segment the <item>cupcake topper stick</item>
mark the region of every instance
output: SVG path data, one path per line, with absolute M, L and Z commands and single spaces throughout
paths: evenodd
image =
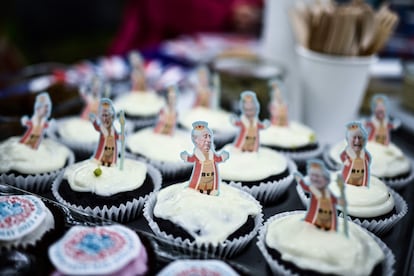
M 390 144 L 390 130 L 398 128 L 400 126 L 400 122 L 396 120 L 390 121 L 387 111 L 388 107 L 388 100 L 386 96 L 382 95 L 377 95 L 373 97 L 371 103 L 371 107 L 372 115 L 370 119 L 365 122 L 365 126 L 370 130 L 368 138 L 369 141 L 374 141 L 381 144 L 386 145 Z
M 173 134 L 175 130 L 177 117 L 176 106 L 176 100 L 177 94 L 176 90 L 177 90 L 176 86 L 170 86 L 168 87 L 167 96 L 167 104 L 160 112 L 158 117 L 158 121 L 155 127 L 154 128 L 154 132 L 156 133 L 168 135 L 172 135 Z
M 345 192 L 345 187 L 343 179 L 341 175 L 339 174 L 337 177 L 337 184 L 340 190 L 340 198 L 342 203 L 343 203 L 342 207 L 342 211 L 344 219 L 344 223 L 343 225 L 344 229 L 343 230 L 346 237 L 350 236 L 349 235 L 348 230 L 348 223 L 347 216 L 348 216 L 346 199 Z
M 223 162 L 229 158 L 229 152 L 224 151 L 219 154 L 214 151 L 213 132 L 208 127 L 208 123 L 203 121 L 197 121 L 193 123 L 192 137 L 192 141 L 195 146 L 192 156 L 185 151 L 180 154 L 181 159 L 187 162 L 194 163 L 193 170 L 189 183 L 189 188 L 194 189 L 208 195 L 219 195 L 219 185 L 220 181 L 217 163 L 219 162 Z
M 36 96 L 34 107 L 34 112 L 30 120 L 27 116 L 23 116 L 21 120 L 22 125 L 28 127 L 25 133 L 22 137 L 19 142 L 28 146 L 36 150 L 39 146 L 43 137 L 44 130 L 49 126 L 50 122 L 48 119 L 51 113 L 52 105 L 48 92 L 43 92 Z
M 330 175 L 322 161 L 315 159 L 307 161 L 307 174 L 309 178 L 309 185 L 305 183 L 304 177 L 299 172 L 295 172 L 295 178 L 297 182 L 305 192 L 311 195 L 307 213 L 305 217 L 305 221 L 314 225 L 318 228 L 327 231 L 336 231 L 337 227 L 337 218 L 336 205 L 339 203 L 337 199 L 331 192 L 328 187 L 330 180 Z
M 345 182 L 346 183 L 351 185 L 368 187 L 369 183 L 370 171 L 370 167 L 371 157 L 369 153 L 365 148 L 367 140 L 367 133 L 365 129 L 360 122 L 355 121 L 350 123 L 346 126 L 347 128 L 346 135 L 347 145 L 344 151 L 339 155 L 343 163 L 342 176 Z
M 262 122 L 259 121 L 258 116 L 260 110 L 260 106 L 256 96 L 256 93 L 251 91 L 245 91 L 241 93 L 240 103 L 239 101 L 241 113 L 243 114 L 239 118 L 231 117 L 231 123 L 236 126 L 240 128 L 240 132 L 236 138 L 234 146 L 239 149 L 243 151 L 253 152 L 257 152 L 259 147 L 259 130 L 269 127 L 270 123 L 267 119 Z
M 121 153 L 120 158 L 121 156 L 120 165 L 120 170 L 123 170 L 124 166 L 125 150 L 125 138 L 124 138 L 122 139 L 121 140 Z M 123 109 L 120 113 L 119 120 L 121 127 L 121 137 L 125 137 L 125 115 Z

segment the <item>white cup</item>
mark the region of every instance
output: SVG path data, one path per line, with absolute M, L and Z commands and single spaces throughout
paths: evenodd
M 347 57 L 335 56 L 314 52 L 301 46 L 297 46 L 296 51 L 298 55 L 300 73 L 303 85 L 304 119 L 304 123 L 314 129 L 320 142 L 325 143 L 333 143 L 345 138 L 345 125 L 351 121 L 358 118 L 358 112 L 363 99 L 370 76 L 370 66 L 377 60 L 376 56 Z

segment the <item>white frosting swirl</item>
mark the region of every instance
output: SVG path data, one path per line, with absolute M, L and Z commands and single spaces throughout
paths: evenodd
M 4 173 L 13 170 L 26 174 L 34 174 L 54 171 L 63 168 L 71 153 L 69 149 L 63 145 L 50 139 L 43 139 L 37 150 L 33 149 L 27 145 L 19 143 L 20 137 L 11 137 L 0 144 L 0 172 Z
M 114 106 L 116 110 L 124 110 L 128 114 L 135 116 L 148 116 L 157 115 L 158 113 L 165 104 L 165 99 L 157 94 L 153 91 L 136 91 L 132 92 L 126 93 L 116 98 L 114 102 Z
M 370 180 L 369 187 L 362 187 L 346 184 L 345 189 L 345 194 L 347 202 L 347 209 L 349 215 L 361 218 L 370 218 L 386 214 L 394 208 L 394 198 L 390 194 L 386 185 L 382 181 L 371 175 Z M 340 191 L 336 181 L 338 174 L 331 174 L 331 179 L 335 180 L 329 184 L 329 188 L 335 196 L 340 197 Z
M 410 161 L 403 153 L 395 144 L 391 143 L 387 146 L 374 142 L 367 142 L 366 149 L 371 154 L 372 160 L 370 169 L 372 174 L 381 177 L 394 177 L 399 175 L 404 174 L 409 172 L 411 166 Z M 340 159 L 340 155 L 347 145 L 345 140 L 335 145 L 329 150 L 329 156 L 338 164 L 342 164 L 342 161 Z
M 182 113 L 179 117 L 179 123 L 187 129 L 192 129 L 192 124 L 196 121 L 204 121 L 208 122 L 208 127 L 214 131 L 223 132 L 228 132 L 237 133 L 237 128 L 233 125 L 232 125 L 230 121 L 231 113 L 220 109 L 210 109 L 205 107 L 196 107 L 191 109 L 186 112 Z
M 154 133 L 153 128 L 149 127 L 141 130 L 127 137 L 126 144 L 127 146 L 133 153 L 140 154 L 150 159 L 159 161 L 174 162 L 181 162 L 184 164 L 180 157 L 180 153 L 185 150 L 191 152 L 192 152 L 194 146 L 191 140 L 191 133 L 178 130 L 176 130 L 173 136 Z
M 237 181 L 250 181 L 261 180 L 274 175 L 277 175 L 283 172 L 287 169 L 287 160 L 285 156 L 273 150 L 259 146 L 258 152 L 243 152 L 231 145 L 227 145 L 222 149 L 230 153 L 230 159 L 220 164 L 220 175 L 222 179 Z
M 260 142 L 262 145 L 275 146 L 292 149 L 299 147 L 305 146 L 316 142 L 315 132 L 310 128 L 295 121 L 291 121 L 288 126 L 280 126 L 272 125 L 268 128 L 261 131 L 260 134 Z
M 81 144 L 84 143 L 90 144 L 91 143 L 97 143 L 99 139 L 99 132 L 96 131 L 92 124 L 89 120 L 85 120 L 79 117 L 74 117 L 66 119 L 59 122 L 57 127 L 59 135 L 65 140 Z
M 115 166 L 111 167 L 100 166 L 102 173 L 99 177 L 95 176 L 94 171 L 98 166 L 92 159 L 76 163 L 70 166 L 65 170 L 64 177 L 68 182 L 72 190 L 80 192 L 91 192 L 103 196 L 110 196 L 117 193 L 134 190 L 141 187 L 146 177 L 147 170 L 146 165 L 142 162 L 130 159 L 124 159 L 124 168 L 122 171 Z
M 375 266 L 384 259 L 384 254 L 378 244 L 364 231 L 356 224 L 349 222 L 349 237 L 346 237 L 342 232 L 326 231 L 320 230 L 303 220 L 304 214 L 295 214 L 282 217 L 273 221 L 268 225 L 265 240 L 268 247 L 275 249 L 281 253 L 283 260 L 291 262 L 303 269 L 309 269 L 322 273 L 344 275 L 369 275 Z M 343 221 L 340 217 L 338 220 L 338 229 L 342 229 Z
M 211 243 L 215 245 L 226 240 L 229 235 L 245 224 L 249 216 L 256 216 L 260 214 L 261 210 L 260 204 L 250 196 L 241 190 L 232 187 L 222 182 L 219 187 L 220 192 L 218 196 L 213 196 L 200 193 L 193 189 L 187 188 L 189 182 L 185 182 L 166 187 L 157 194 L 157 201 L 154 207 L 154 216 L 168 220 L 184 228 L 188 233 L 192 235 L 197 243 Z

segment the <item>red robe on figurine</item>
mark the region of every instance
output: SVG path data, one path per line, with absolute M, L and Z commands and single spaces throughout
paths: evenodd
M 351 148 L 348 147 L 341 153 L 340 157 L 344 165 L 343 168 L 342 172 L 342 176 L 345 182 L 346 183 L 351 184 L 349 182 L 354 164 L 355 160 L 357 159 L 357 155 L 356 154 Z M 369 182 L 368 180 L 369 176 L 369 165 L 371 161 L 371 157 L 370 156 L 365 150 L 361 150 L 360 157 L 362 159 L 363 163 L 363 168 L 364 172 L 363 181 L 361 186 L 368 186 Z
M 371 141 L 375 141 L 382 144 L 387 145 L 390 143 L 390 130 L 394 129 L 395 127 L 396 126 L 392 123 L 386 118 L 385 119 L 384 117 L 382 129 L 381 126 L 381 122 L 373 116 L 370 121 L 365 122 L 365 127 L 369 129 L 369 133 L 368 140 Z
M 108 131 L 104 126 L 98 124 L 96 120 L 93 123 L 94 128 L 100 133 L 99 142 L 94 155 L 94 159 L 99 162 L 101 162 L 104 157 L 105 147 L 105 145 L 110 144 L 112 144 L 114 148 L 113 149 L 113 153 L 112 158 L 110 161 L 111 164 L 116 164 L 118 152 L 117 147 L 117 142 L 120 138 L 120 136 L 112 126 L 110 129 L 110 134 Z M 113 137 L 113 141 L 108 141 L 108 139 L 112 139 L 109 137 Z
M 244 144 L 246 141 L 246 137 L 248 133 L 248 129 L 250 125 L 250 123 L 248 119 L 245 115 L 242 115 L 240 120 L 235 121 L 234 124 L 235 126 L 240 127 L 240 131 L 238 136 L 234 145 L 237 148 L 242 149 Z M 259 147 L 259 130 L 266 128 L 265 124 L 260 122 L 257 118 L 254 118 L 253 121 L 252 125 L 255 126 L 255 136 L 256 138 L 254 142 L 254 147 L 253 151 L 257 151 Z
M 25 144 L 29 144 L 33 147 L 31 148 L 37 149 L 42 139 L 41 138 L 43 135 L 44 130 L 49 127 L 49 123 L 46 118 L 42 118 L 39 124 L 35 124 L 33 123 L 34 119 L 33 118 L 30 120 L 28 120 L 24 122 L 24 126 L 28 127 L 27 128 L 26 132 L 20 140 L 19 142 Z M 34 135 L 38 138 L 32 141 L 35 141 L 32 143 L 28 142 L 33 138 Z

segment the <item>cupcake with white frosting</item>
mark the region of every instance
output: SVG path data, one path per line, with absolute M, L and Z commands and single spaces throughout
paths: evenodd
M 284 155 L 268 148 L 260 147 L 259 137 L 259 133 L 262 129 L 266 129 L 270 123 L 266 120 L 262 122 L 258 120 L 259 104 L 255 93 L 250 91 L 241 92 L 240 108 L 243 114 L 238 118 L 233 117 L 232 121 L 234 125 L 240 128 L 240 132 L 236 138 L 234 144 L 224 146 L 223 150 L 228 151 L 232 157 L 229 161 L 223 164 L 221 170 L 222 180 L 242 189 L 251 194 L 257 199 L 264 203 L 272 203 L 286 191 L 293 178 L 292 174 L 296 169 L 295 164 L 288 158 Z
M 5 183 L 23 189 L 36 192 L 43 192 L 47 190 L 54 179 L 62 169 L 74 162 L 74 156 L 72 151 L 65 146 L 51 139 L 43 139 L 45 129 L 49 127 L 52 122 L 48 120 L 51 110 L 51 102 L 48 93 L 41 93 L 36 98 L 33 117 L 29 118 L 26 116 L 22 118 L 22 124 L 28 128 L 22 137 L 11 137 L 0 143 L 0 179 Z
M 289 120 L 288 111 L 288 107 L 282 96 L 280 88 L 284 86 L 280 83 L 276 81 L 271 84 L 272 86 L 271 101 L 269 107 L 269 112 L 271 116 L 271 122 L 270 126 L 261 132 L 260 141 L 261 145 L 283 153 L 293 159 L 302 170 L 305 166 L 305 161 L 311 158 L 315 158 L 322 154 L 323 149 L 317 139 L 316 132 L 309 127 L 295 121 Z

